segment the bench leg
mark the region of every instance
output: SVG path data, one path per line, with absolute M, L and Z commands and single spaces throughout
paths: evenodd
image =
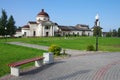
M 37 60 L 39 61 L 35 61 L 35 67 L 39 67 L 43 65 L 43 60 Z
M 20 75 L 19 67 L 10 67 L 11 71 L 11 75 L 18 76 Z

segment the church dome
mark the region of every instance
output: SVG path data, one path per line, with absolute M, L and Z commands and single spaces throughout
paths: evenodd
M 49 17 L 48 13 L 46 13 L 43 8 L 40 13 L 37 14 L 37 16 L 42 16 L 50 18 Z

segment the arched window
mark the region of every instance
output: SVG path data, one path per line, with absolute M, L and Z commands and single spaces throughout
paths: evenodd
M 77 34 L 78 37 L 80 35 L 78 31 Z
M 88 36 L 90 36 L 90 33 L 88 33 Z
M 85 31 L 82 31 L 82 36 L 85 36 Z
M 49 26 L 45 26 L 45 29 L 50 29 L 50 27 Z
M 24 36 L 28 35 L 26 34 L 28 33 L 24 32 Z

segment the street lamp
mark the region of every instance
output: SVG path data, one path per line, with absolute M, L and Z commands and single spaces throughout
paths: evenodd
M 99 30 L 98 30 L 100 25 L 99 22 L 100 24 L 99 20 L 99 16 L 98 13 L 95 17 L 95 22 L 96 34 L 96 51 L 98 51 L 98 40 Z
M 7 27 L 5 27 L 5 39 L 7 42 Z

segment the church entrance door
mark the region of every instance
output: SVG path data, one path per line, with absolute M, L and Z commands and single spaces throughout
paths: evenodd
M 34 31 L 33 34 L 33 36 L 36 36 L 36 31 Z
M 49 33 L 50 32 L 46 32 L 46 37 L 48 37 Z

